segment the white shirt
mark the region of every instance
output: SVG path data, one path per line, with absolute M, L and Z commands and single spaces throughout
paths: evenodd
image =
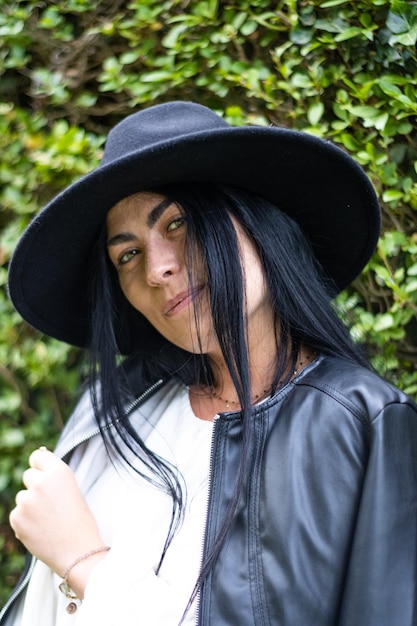
M 87 501 L 97 520 L 104 541 L 112 550 L 93 569 L 85 591 L 85 596 L 77 611 L 71 615 L 65 611 L 69 601 L 57 590 L 61 579 L 39 561 L 27 590 L 23 608 L 12 622 L 13 626 L 121 626 L 178 626 L 197 580 L 201 562 L 208 493 L 208 478 L 212 423 L 198 419 L 192 411 L 187 390 L 179 384 L 172 382 L 161 390 L 132 416 L 132 421 L 143 434 L 147 446 L 178 469 L 185 500 L 185 515 L 182 525 L 168 549 L 160 571 L 156 574 L 171 519 L 172 501 L 168 495 L 120 464 L 113 465 L 106 454 L 100 436 L 90 440 L 80 454 L 76 475 L 81 486 L 90 483 L 83 491 Z M 182 623 L 187 626 L 196 623 L 195 602 Z M 153 428 L 141 427 L 148 422 Z

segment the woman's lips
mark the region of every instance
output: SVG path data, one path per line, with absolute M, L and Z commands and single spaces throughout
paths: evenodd
M 191 290 L 187 290 L 178 294 L 173 298 L 167 302 L 164 308 L 164 315 L 169 317 L 174 315 L 178 313 L 188 307 L 195 299 L 202 289 L 202 287 L 198 287 L 190 291 Z

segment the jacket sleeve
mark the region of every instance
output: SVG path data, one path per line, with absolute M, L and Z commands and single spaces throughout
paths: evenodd
M 339 622 L 339 626 L 414 626 L 417 622 L 417 415 L 415 407 L 411 402 L 389 404 L 373 421 L 371 430 L 370 453 L 350 556 Z
M 150 567 L 146 569 L 141 563 L 141 555 L 135 555 L 136 567 L 128 568 L 124 558 L 124 569 L 121 570 L 117 558 L 104 561 L 94 570 L 87 587 L 85 598 L 78 612 L 77 626 L 91 626 L 96 623 L 102 626 L 137 626 L 137 624 L 177 624 L 181 623 L 185 626 L 192 626 L 195 622 L 195 617 L 190 613 L 182 623 L 181 619 L 189 596 L 184 595 L 181 585 L 170 584 L 162 578 L 156 576 L 155 571 Z

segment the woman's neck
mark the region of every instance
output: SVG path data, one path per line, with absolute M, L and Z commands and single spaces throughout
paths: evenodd
M 247 336 L 248 356 L 248 362 L 251 384 L 251 396 L 254 398 L 260 395 L 266 387 L 270 389 L 272 385 L 275 373 L 278 354 L 276 324 L 272 311 L 266 320 L 264 315 L 258 323 L 256 316 L 249 325 Z M 227 398 L 237 399 L 236 389 L 222 353 L 219 346 L 218 351 L 208 355 L 211 363 L 214 380 L 212 389 L 216 395 L 220 395 Z
M 190 402 L 195 415 L 201 419 L 212 421 L 216 414 L 224 412 L 239 410 L 241 406 L 236 389 L 224 363 L 223 367 L 216 370 L 215 384 L 211 386 L 191 386 L 189 390 Z M 251 404 L 254 405 L 271 395 L 280 384 L 292 379 L 316 358 L 316 353 L 307 346 L 301 346 L 294 367 L 290 361 L 287 369 L 278 385 L 274 385 L 277 354 L 273 360 L 251 363 Z

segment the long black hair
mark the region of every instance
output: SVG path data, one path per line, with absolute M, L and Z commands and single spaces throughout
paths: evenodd
M 234 221 L 238 223 L 253 243 L 261 261 L 275 317 L 277 357 L 271 395 L 280 384 L 288 382 L 301 346 L 306 344 L 313 351 L 346 359 L 366 367 L 367 362 L 353 343 L 347 330 L 331 304 L 336 289 L 318 264 L 308 241 L 295 221 L 273 204 L 248 192 L 223 186 L 203 184 L 171 185 L 153 190 L 166 196 L 179 206 L 186 220 L 186 257 L 190 281 L 194 280 L 195 268 L 202 264 L 207 277 L 213 326 L 239 399 L 243 434 L 241 460 L 232 501 L 216 541 L 203 563 L 199 583 L 203 581 L 216 559 L 233 520 L 243 482 L 251 467 L 251 379 L 247 341 L 247 322 L 245 316 L 244 276 Z M 182 491 L 174 468 L 148 449 L 126 416 L 126 404 L 158 379 L 164 380 L 173 376 L 186 384 L 212 385 L 215 373 L 205 354 L 190 354 L 165 341 L 139 313 L 132 309 L 121 293 L 116 274 L 107 256 L 105 227 L 97 245 L 93 270 L 92 347 L 92 393 L 94 410 L 106 444 L 137 471 L 169 493 L 173 503 L 171 524 L 166 543 L 167 548 L 180 522 L 183 509 Z M 121 364 L 118 355 L 120 344 L 128 345 L 129 357 Z M 127 451 L 133 452 L 141 464 L 133 463 Z M 149 471 L 142 473 L 141 465 Z

